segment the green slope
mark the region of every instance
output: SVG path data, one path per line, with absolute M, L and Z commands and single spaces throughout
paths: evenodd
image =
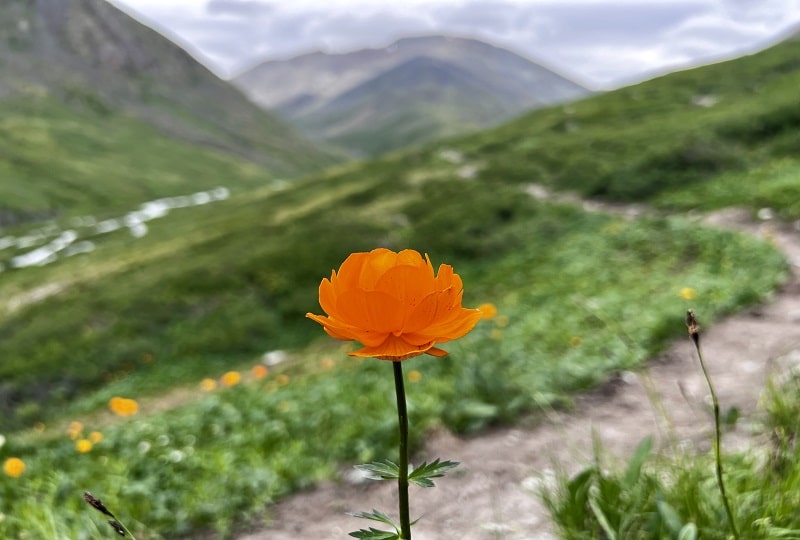
M 480 164 L 479 179 L 502 178 L 511 182 L 544 184 L 559 189 L 573 190 L 583 195 L 625 201 L 654 199 L 697 187 L 726 172 L 745 171 L 756 166 L 767 166 L 775 158 L 795 159 L 800 149 L 800 102 L 796 96 L 800 84 L 800 41 L 789 40 L 757 54 L 726 62 L 672 74 L 569 105 L 534 112 L 497 129 L 452 142 L 470 161 Z M 788 197 L 771 197 L 769 202 L 781 207 L 791 202 Z M 738 203 L 750 204 L 749 192 L 742 192 Z M 696 205 L 711 204 L 698 199 Z M 723 204 L 733 202 L 727 196 Z
M 152 126 L 126 114 L 109 111 L 101 115 L 89 110 L 80 110 L 49 98 L 18 98 L 0 101 L 0 198 L 2 210 L 17 216 L 40 218 L 68 215 L 98 214 L 101 218 L 132 209 L 143 202 L 165 196 L 184 194 L 220 186 L 240 191 L 263 185 L 273 176 L 261 166 L 216 150 L 205 150 L 164 135 Z
M 119 210 L 152 197 L 181 194 L 217 185 L 229 185 L 234 189 L 258 184 L 257 176 L 298 176 L 334 163 L 333 157 L 319 150 L 274 116 L 253 105 L 236 89 L 216 77 L 179 47 L 102 0 L 12 0 L 0 6 L 0 27 L 4 30 L 0 45 L 0 208 L 5 223 L 64 213 Z M 247 162 L 260 165 L 263 172 L 257 172 Z

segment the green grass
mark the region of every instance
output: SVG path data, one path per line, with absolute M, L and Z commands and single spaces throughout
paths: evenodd
M 0 198 L 3 210 L 17 214 L 20 218 L 89 214 L 107 217 L 135 209 L 140 203 L 166 196 L 189 194 L 223 185 L 235 192 L 253 189 L 269 182 L 271 174 L 262 167 L 218 151 L 201 149 L 165 136 L 141 121 L 121 113 L 99 116 L 95 112 L 75 110 L 48 98 L 35 99 L 13 99 L 0 102 Z
M 651 455 L 649 442 L 645 440 L 625 467 L 608 469 L 608 464 L 599 462 L 570 478 L 563 478 L 545 498 L 562 537 L 574 540 L 603 537 L 624 539 L 701 538 L 726 540 L 729 536 L 725 514 L 717 487 L 712 454 L 697 456 L 692 453 L 679 453 L 663 456 Z M 765 401 L 767 444 L 745 452 L 723 454 L 726 487 L 741 537 L 771 539 L 800 537 L 800 517 L 797 512 L 797 490 L 800 483 L 800 448 L 797 444 L 797 416 L 800 412 L 800 381 L 795 377 L 779 385 L 770 385 Z
M 711 210 L 733 206 L 746 206 L 751 209 L 772 208 L 777 216 L 786 219 L 796 219 L 800 214 L 800 162 L 788 157 L 770 161 L 765 164 L 746 171 L 737 171 L 724 173 L 706 182 L 672 192 L 665 192 L 653 201 L 656 206 L 671 210 Z

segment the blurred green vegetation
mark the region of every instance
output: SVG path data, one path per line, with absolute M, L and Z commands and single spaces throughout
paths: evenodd
M 0 210 L 18 213 L 21 218 L 90 214 L 102 218 L 133 210 L 141 203 L 166 196 L 183 195 L 224 185 L 234 192 L 252 189 L 268 183 L 272 175 L 262 167 L 219 151 L 203 149 L 161 134 L 152 126 L 124 113 L 110 112 L 100 115 L 93 111 L 68 106 L 56 100 L 43 97 L 32 99 L 17 98 L 0 101 Z
M 650 540 L 703 538 L 725 540 L 730 538 L 725 514 L 716 482 L 713 453 L 697 456 L 695 452 L 675 449 L 665 456 L 651 455 L 651 442 L 646 439 L 624 467 L 611 466 L 599 455 L 598 463 L 569 478 L 562 477 L 545 499 L 562 538 L 588 540 L 600 537 Z M 777 384 L 771 382 L 765 399 L 766 419 L 762 427 L 765 443 L 744 451 L 723 453 L 726 489 L 741 538 L 800 538 L 800 516 L 797 512 L 797 487 L 800 482 L 800 448 L 797 444 L 798 431 L 797 416 L 800 412 L 800 381 L 796 376 Z
M 668 191 L 676 198 L 684 190 L 703 195 L 692 204 L 686 196 L 675 208 L 722 206 L 731 203 L 750 206 L 747 171 L 753 167 L 770 167 L 772 160 L 794 158 L 800 150 L 800 101 L 796 98 L 800 81 L 800 40 L 789 40 L 759 53 L 729 61 L 668 75 L 563 106 L 535 111 L 499 128 L 451 141 L 452 146 L 463 153 L 467 161 L 478 165 L 480 180 L 503 179 L 510 182 L 542 184 L 557 189 L 572 190 L 582 195 L 622 201 L 649 201 Z M 739 173 L 741 181 L 731 193 L 699 187 L 723 173 Z M 783 207 L 796 197 L 775 185 L 757 203 Z M 785 180 L 794 187 L 798 182 L 796 173 Z M 800 217 L 796 207 L 786 215 Z M 436 157 L 431 151 L 427 159 Z

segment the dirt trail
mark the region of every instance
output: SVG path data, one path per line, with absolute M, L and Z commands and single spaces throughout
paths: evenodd
M 418 489 L 411 494 L 412 517 L 424 515 L 414 529 L 414 540 L 539 540 L 556 538 L 548 515 L 538 497 L 538 489 L 556 467 L 572 473 L 591 461 L 593 433 L 609 453 L 625 458 L 645 436 L 653 435 L 661 448 L 671 444 L 707 449 L 711 425 L 707 407 L 708 393 L 689 337 L 679 341 L 637 373 L 623 373 L 596 390 L 578 398 L 574 412 L 552 414 L 541 424 L 494 430 L 470 438 L 458 438 L 446 433 L 433 435 L 420 459 L 446 458 L 461 461 L 461 466 L 431 489 Z M 703 221 L 707 224 L 745 231 L 775 243 L 784 252 L 792 265 L 792 279 L 767 303 L 721 321 L 701 334 L 703 352 L 724 410 L 735 405 L 743 413 L 735 431 L 725 435 L 724 451 L 755 443 L 748 428 L 757 417 L 758 402 L 768 376 L 774 369 L 786 369 L 800 364 L 800 230 L 771 222 L 753 224 L 746 212 L 730 210 L 714 214 Z M 348 516 L 346 512 L 380 509 L 394 516 L 396 486 L 389 482 L 352 483 L 345 480 L 339 483 L 327 483 L 284 500 L 271 509 L 272 523 L 262 530 L 243 536 L 239 540 L 349 539 L 347 533 L 369 524 L 365 521 Z M 637 213 L 637 209 L 592 205 L 591 209 L 626 214 Z M 656 410 L 650 397 L 655 394 L 667 418 Z

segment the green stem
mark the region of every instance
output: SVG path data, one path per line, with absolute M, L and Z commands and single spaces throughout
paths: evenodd
M 723 473 L 720 448 L 721 444 L 720 411 L 719 404 L 710 376 L 708 372 L 700 349 L 698 332 L 693 332 L 691 336 L 696 348 L 702 370 L 709 388 L 712 401 L 715 426 L 714 448 L 716 467 L 716 474 L 720 492 L 733 536 L 737 540 L 740 538 L 738 530 L 736 526 L 733 514 L 726 492 L 723 480 Z
M 400 361 L 393 361 L 395 385 L 397 398 L 398 416 L 400 433 L 398 486 L 399 496 L 400 526 L 401 524 L 400 538 L 404 540 L 411 540 L 411 535 L 410 512 L 409 513 L 408 476 L 409 463 L 408 456 L 408 420 L 402 366 Z

